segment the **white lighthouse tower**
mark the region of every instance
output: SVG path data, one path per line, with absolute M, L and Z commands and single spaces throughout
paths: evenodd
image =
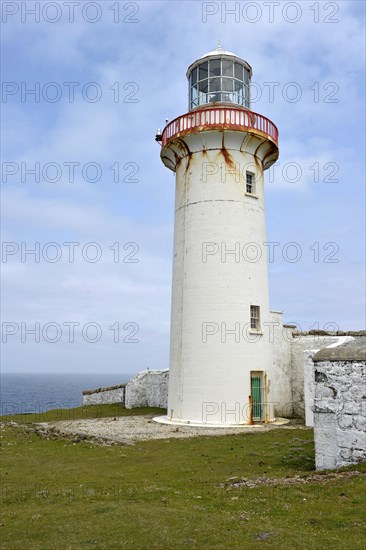
M 265 223 L 264 188 L 263 172 L 278 159 L 278 132 L 276 126 L 265 117 L 250 110 L 250 86 L 252 70 L 248 63 L 219 46 L 190 65 L 187 72 L 189 87 L 189 112 L 168 123 L 161 136 L 161 159 L 166 166 L 176 173 L 174 244 L 170 363 L 167 422 L 216 426 L 241 425 L 272 421 L 274 416 L 271 400 L 272 366 Z

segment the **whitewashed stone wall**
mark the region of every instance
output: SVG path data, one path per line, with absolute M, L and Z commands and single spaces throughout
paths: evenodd
M 169 369 L 165 370 L 158 370 L 152 371 L 146 370 L 139 373 L 128 382 L 126 386 L 125 405 L 127 409 L 139 407 L 156 407 L 167 408 Z
M 302 332 L 297 332 L 294 325 L 283 325 L 282 312 L 270 311 L 273 328 L 272 350 L 273 370 L 273 379 L 271 400 L 274 404 L 275 416 L 307 418 L 307 425 L 313 425 L 313 414 L 311 408 L 313 404 L 313 367 L 311 358 L 318 350 L 332 345 L 338 346 L 349 340 L 357 341 L 365 337 L 365 331 L 329 333 L 324 331 Z
M 294 333 L 293 341 L 291 344 L 291 381 L 293 408 L 294 416 L 301 418 L 305 418 L 305 396 L 304 373 L 304 352 L 309 353 L 310 350 L 319 350 L 333 344 L 338 344 L 340 341 L 340 336 L 334 335 L 306 334 L 301 334 Z M 305 360 L 308 358 L 305 354 Z
M 125 401 L 125 385 L 106 388 L 99 388 L 95 390 L 86 390 L 83 394 L 83 405 L 88 405 L 111 404 L 116 403 L 124 405 Z
M 356 463 L 366 460 L 366 361 L 330 361 L 316 362 L 314 367 L 315 389 L 314 412 L 314 433 L 316 456 L 316 470 L 331 469 Z
M 305 417 L 305 426 L 314 427 L 314 413 L 313 413 L 315 389 L 314 370 L 314 362 L 312 360 L 316 353 L 320 351 L 318 348 L 313 350 L 305 350 L 303 353 L 303 364 L 304 386 L 304 395 Z M 337 337 L 337 341 L 324 348 L 329 350 L 329 349 L 343 345 L 348 342 L 354 341 L 354 338 L 350 336 L 341 336 Z
M 305 393 L 309 394 L 307 412 L 309 425 L 313 425 L 312 418 L 313 392 L 313 376 L 311 356 L 321 349 L 330 345 L 339 345 L 347 339 L 352 339 L 352 337 L 345 337 L 334 334 L 298 333 L 294 325 L 283 325 L 283 316 L 281 312 L 271 311 L 271 321 L 273 325 L 272 357 L 273 363 L 273 381 L 271 391 L 271 400 L 274 404 L 275 416 L 305 418 Z M 307 374 L 306 381 L 304 375 L 305 368 Z

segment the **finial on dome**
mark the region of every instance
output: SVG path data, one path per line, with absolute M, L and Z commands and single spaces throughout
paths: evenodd
M 217 43 L 216 51 L 224 51 L 223 46 L 222 48 L 221 42 L 222 41 L 218 40 L 218 45 Z

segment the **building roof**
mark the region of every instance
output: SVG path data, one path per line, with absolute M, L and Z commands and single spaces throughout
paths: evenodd
M 322 349 L 314 355 L 313 360 L 314 362 L 327 361 L 366 361 L 366 336 L 361 336 L 335 347 L 327 347 Z

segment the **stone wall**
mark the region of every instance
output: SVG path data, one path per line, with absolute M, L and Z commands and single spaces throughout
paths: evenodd
M 129 409 L 137 407 L 154 407 L 167 408 L 169 369 L 165 370 L 158 370 L 152 371 L 146 370 L 139 373 L 128 382 L 126 388 L 125 406 Z
M 307 350 L 303 351 L 303 366 L 304 388 L 304 397 L 305 419 L 305 426 L 314 427 L 314 413 L 313 413 L 315 389 L 314 370 L 313 356 L 321 350 L 317 349 Z M 354 340 L 354 338 L 350 336 L 339 336 L 335 342 L 326 347 L 327 350 L 337 347 Z
M 348 351 L 355 350 L 358 343 L 352 342 L 331 350 L 322 350 L 313 357 L 314 365 L 315 392 L 314 399 L 314 433 L 316 456 L 316 468 L 320 470 L 325 469 L 330 469 L 357 463 L 366 460 L 366 366 L 365 349 L 363 348 L 362 354 Z
M 111 404 L 116 403 L 124 405 L 125 401 L 125 384 L 120 385 L 103 388 L 99 388 L 94 390 L 83 390 L 83 405 L 88 405 Z
M 293 408 L 294 416 L 301 418 L 305 418 L 305 397 L 304 374 L 304 361 L 307 362 L 308 354 L 310 350 L 316 351 L 326 347 L 332 344 L 338 344 L 340 340 L 340 336 L 328 334 L 320 334 L 314 331 L 314 334 L 304 333 L 294 333 L 291 345 L 291 383 Z
M 273 328 L 272 338 L 273 370 L 273 381 L 271 392 L 271 400 L 274 404 L 275 416 L 305 418 L 305 391 L 312 397 L 313 386 L 312 361 L 308 358 L 323 348 L 330 345 L 338 345 L 349 339 L 357 338 L 357 336 L 348 336 L 353 333 L 335 333 L 323 331 L 296 332 L 296 326 L 283 324 L 281 312 L 270 311 Z M 313 403 L 311 399 L 308 405 L 308 416 L 312 423 L 312 412 L 310 408 Z M 304 369 L 308 375 L 306 381 L 304 375 Z

